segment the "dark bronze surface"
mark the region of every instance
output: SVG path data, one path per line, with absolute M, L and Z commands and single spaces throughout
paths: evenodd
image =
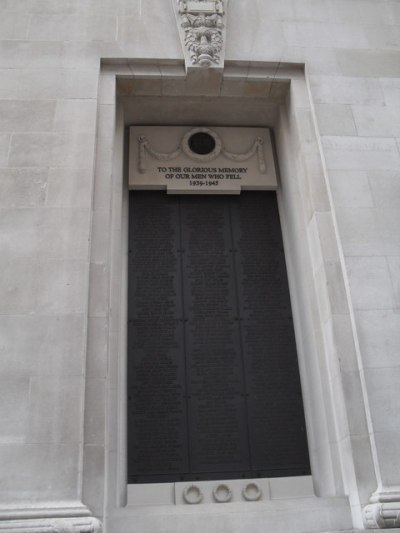
M 309 474 L 309 463 L 299 376 L 284 255 L 275 193 L 243 193 L 239 196 L 168 196 L 164 193 L 130 192 L 130 209 L 128 380 L 128 477 L 130 483 L 208 479 L 263 477 Z

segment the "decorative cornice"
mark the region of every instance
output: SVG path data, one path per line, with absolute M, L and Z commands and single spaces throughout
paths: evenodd
M 212 68 L 223 69 L 225 53 L 226 19 L 226 12 L 228 0 L 172 0 L 185 59 L 186 71 L 193 70 L 200 68 Z
M 100 521 L 93 517 L 78 517 L 74 518 L 53 518 L 37 520 L 22 520 L 0 521 L 0 532 L 9 533 L 101 533 L 102 529 L 102 526 Z
M 384 491 L 382 492 L 376 492 L 370 499 L 371 503 L 364 508 L 364 520 L 365 524 L 368 529 L 377 529 L 400 528 L 400 492 L 396 491 Z

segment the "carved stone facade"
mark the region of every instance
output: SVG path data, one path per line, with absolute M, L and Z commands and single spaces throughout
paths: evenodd
M 0 0 L 0 533 L 100 533 L 100 520 L 106 533 L 151 533 L 163 531 L 227 531 L 234 533 L 254 531 L 325 532 L 400 529 L 400 363 L 400 105 L 399 0 Z M 241 486 L 233 491 L 233 500 L 210 510 L 212 486 L 199 505 L 177 506 L 174 491 L 153 487 L 157 503 L 136 504 L 141 488 L 126 483 L 126 389 L 126 306 L 127 280 L 128 126 L 142 126 L 268 128 L 273 132 L 279 201 L 301 373 L 314 493 L 293 492 L 293 480 L 283 489 L 278 478 L 269 493 L 261 479 L 262 499 L 255 487 L 249 487 L 250 501 L 243 501 Z M 255 145 L 256 135 L 243 145 L 226 143 L 233 166 L 258 165 L 264 151 L 267 176 L 272 167 L 265 146 Z M 148 142 L 134 140 L 147 172 L 180 147 L 181 137 L 163 148 L 146 135 Z M 243 165 L 235 154 L 252 156 Z M 154 498 L 147 486 L 143 498 Z

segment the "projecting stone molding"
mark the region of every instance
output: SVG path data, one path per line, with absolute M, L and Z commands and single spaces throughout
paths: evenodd
M 100 521 L 92 517 L 84 517 L 80 518 L 58 518 L 35 520 L 30 520 L 8 521 L 0 522 L 0 532 L 27 533 L 101 533 L 102 529 Z
M 66 503 L 68 502 L 50 503 L 46 505 L 43 503 L 26 506 L 0 507 L 0 532 L 8 533 L 12 531 L 14 533 L 102 533 L 102 524 L 98 519 L 92 516 L 90 510 L 85 506 L 79 502 Z
M 396 492 L 391 492 L 389 493 L 383 493 L 375 494 L 371 499 L 372 503 L 364 508 L 364 519 L 366 527 L 370 529 L 377 529 L 400 528 L 400 493 Z

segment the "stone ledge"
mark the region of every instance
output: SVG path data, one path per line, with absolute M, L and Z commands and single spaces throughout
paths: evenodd
M 95 518 L 91 517 L 78 517 L 74 518 L 53 518 L 37 520 L 14 520 L 0 521 L 0 532 L 13 533 L 101 533 L 102 529 L 101 522 Z

